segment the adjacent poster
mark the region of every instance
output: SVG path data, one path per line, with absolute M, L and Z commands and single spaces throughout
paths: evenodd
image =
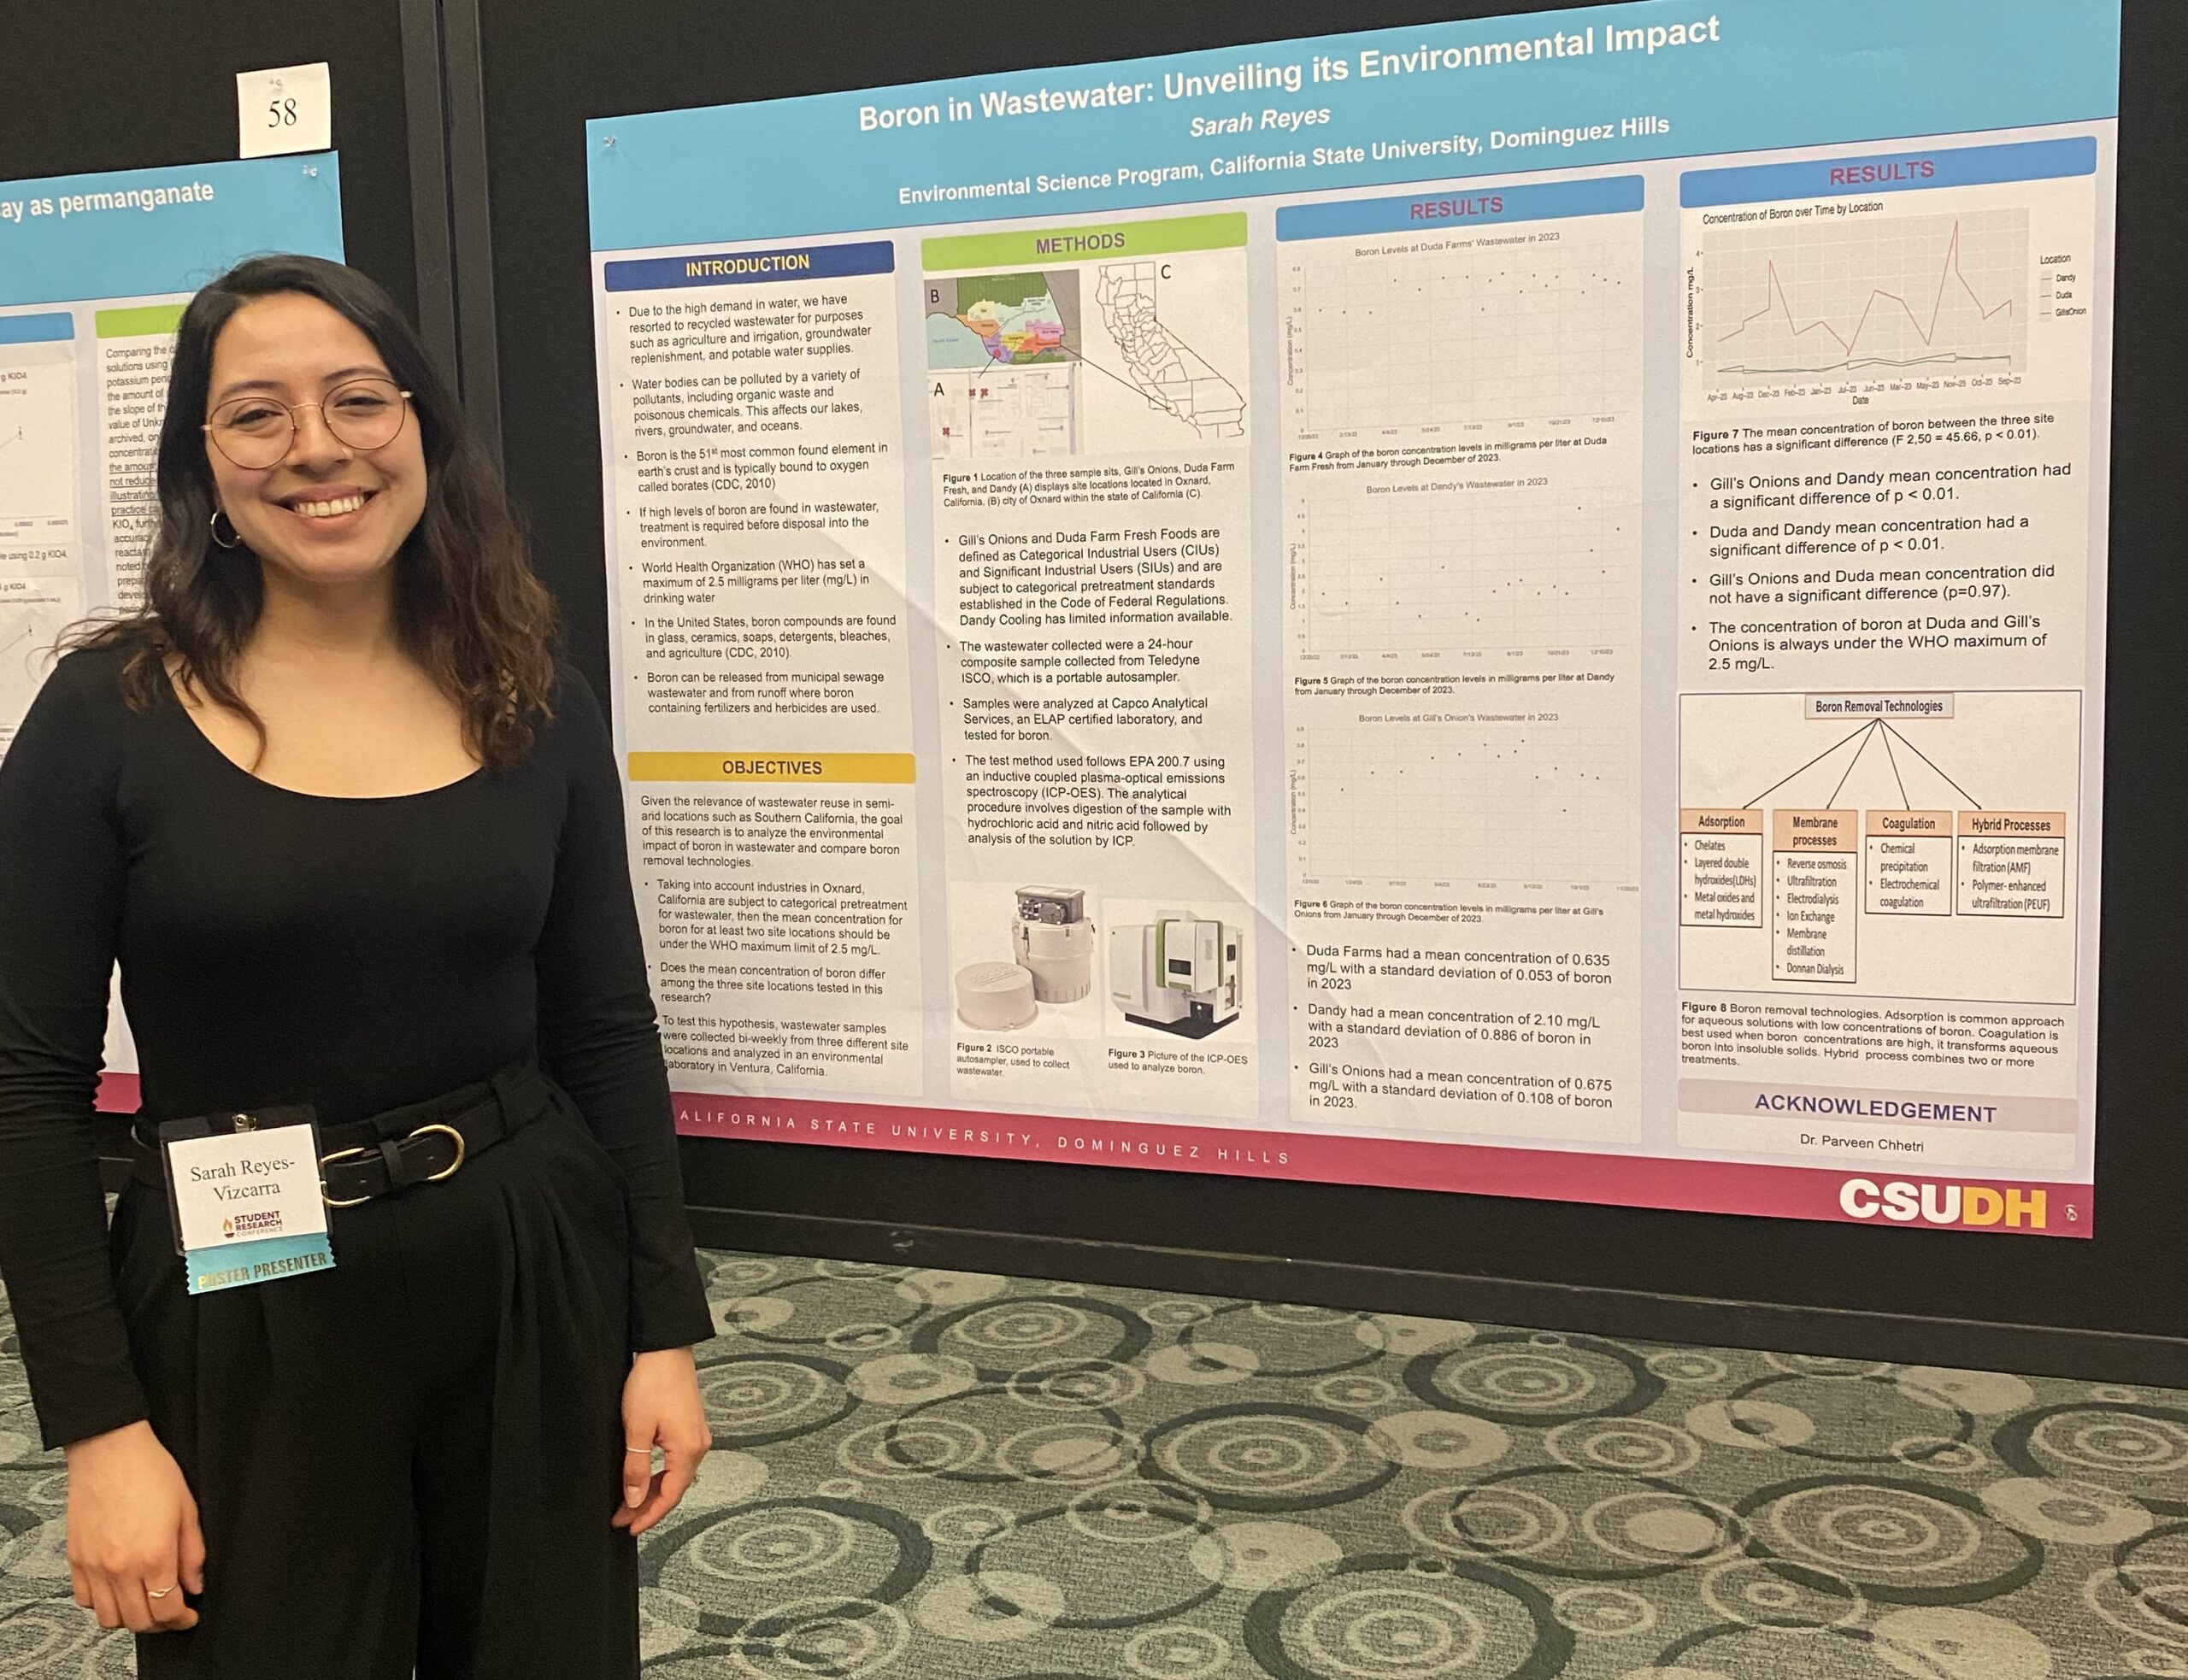
M 60 631 L 88 614 L 131 612 L 143 603 L 143 559 L 156 522 L 156 461 L 178 323 L 191 295 L 245 256 L 274 250 L 343 257 L 338 154 L 0 182 L 0 757 L 51 667 Z M 102 1104 L 120 1110 L 135 1107 L 135 1053 L 118 1000 L 111 1013 Z
M 142 602 L 142 560 L 156 518 L 153 472 L 177 324 L 191 294 L 245 256 L 271 250 L 342 257 L 338 157 L 327 154 L 0 183 L 0 755 L 51 665 L 50 650 L 61 629 L 92 612 L 133 610 Z
M 2091 1232 L 2116 4 L 1646 3 L 592 122 L 587 138 L 616 713 L 642 913 L 685 1132 L 2062 1237 Z

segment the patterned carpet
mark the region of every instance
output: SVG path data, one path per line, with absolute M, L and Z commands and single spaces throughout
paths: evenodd
M 1623 1680 L 2071 1680 L 2188 1674 L 2188 1394 L 2068 1381 L 1610 1341 L 1473 1325 L 838 1262 L 709 1254 L 721 1336 L 701 1353 L 717 1446 L 688 1502 L 644 1546 L 644 1647 L 654 1680 L 1531 1680 L 1553 1676 Z M 0 1389 L 0 1676 L 75 1680 L 128 1672 L 126 1639 L 98 1639 L 67 1600 L 58 1457 L 38 1454 L 18 1366 L 6 1365 Z

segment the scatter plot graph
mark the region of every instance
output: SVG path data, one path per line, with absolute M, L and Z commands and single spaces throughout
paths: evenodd
M 49 588 L 42 586 L 35 597 L 0 597 L 0 755 L 3 753 L 52 666 L 54 643 L 68 624 L 82 614 L 79 591 L 72 580 L 60 580 Z
M 1302 243 L 1290 278 L 1292 337 L 1286 369 L 1293 427 L 1302 432 L 1609 415 L 1629 412 L 1639 405 L 1642 338 L 1639 217 L 1607 216 L 1559 224 L 1555 241 L 1536 237 L 1434 240 L 1368 249 L 1343 239 Z
M 1952 214 L 1884 215 L 1847 220 L 1758 223 L 1712 229 L 1703 236 L 1701 270 L 1709 378 L 1720 388 L 1791 378 L 1867 379 L 1909 371 L 1935 374 L 2020 372 L 2026 367 L 2028 325 L 2028 211 L 2004 207 Z
M 0 726 L 15 722 L 27 708 L 38 682 L 33 667 L 42 626 L 24 614 L 0 614 Z
M 0 532 L 41 531 L 73 520 L 76 485 L 74 367 L 64 349 L 39 345 L 15 348 L 0 355 Z
M 1635 638 L 1638 584 L 1638 508 L 1596 485 L 1532 489 L 1308 496 L 1297 503 L 1290 532 L 1292 605 L 1303 651 L 1309 654 L 1573 649 L 1627 645 Z
M 1632 774 L 1634 737 L 1626 727 L 1533 724 L 1308 726 L 1294 775 L 1293 831 L 1303 843 L 1303 873 L 1308 878 L 1425 884 L 1463 882 L 1628 884 L 1635 878 L 1637 848 Z

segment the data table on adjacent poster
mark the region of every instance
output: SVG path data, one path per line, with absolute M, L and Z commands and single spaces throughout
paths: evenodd
M 2091 1231 L 2117 5 L 1643 3 L 592 122 L 587 133 L 615 696 L 637 880 L 687 1132 L 2053 1235 Z

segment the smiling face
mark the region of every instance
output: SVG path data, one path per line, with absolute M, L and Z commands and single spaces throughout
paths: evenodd
M 341 390 L 347 402 L 371 402 L 371 390 L 350 385 L 363 378 L 394 384 L 378 350 L 362 331 L 327 303 L 300 293 L 279 293 L 247 303 L 223 326 L 215 344 L 206 404 L 208 420 L 221 414 L 278 436 L 285 425 L 279 404 L 294 410 L 295 428 L 286 453 L 265 467 L 239 466 L 207 436 L 205 447 L 219 506 L 262 564 L 308 586 L 354 584 L 387 572 L 424 509 L 428 477 L 416 416 L 405 411 L 391 441 L 371 449 L 356 449 L 330 428 L 321 406 Z M 336 424 L 354 436 L 366 430 L 347 417 L 356 411 L 338 408 Z M 251 397 L 261 400 L 240 411 L 227 406 Z

